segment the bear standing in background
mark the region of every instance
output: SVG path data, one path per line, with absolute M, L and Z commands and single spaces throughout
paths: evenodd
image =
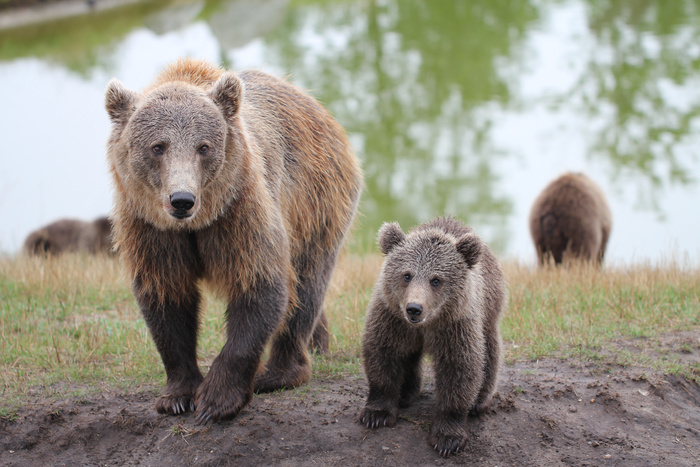
M 530 230 L 537 252 L 540 265 L 544 265 L 552 258 L 556 265 L 574 259 L 580 259 L 602 263 L 604 256 L 612 225 L 612 216 L 603 192 L 595 183 L 582 173 L 566 173 L 549 184 L 536 199 L 530 211 Z
M 435 417 L 429 435 L 429 444 L 444 457 L 463 448 L 467 440 L 466 419 L 470 411 L 481 413 L 488 409 L 497 386 L 497 379 L 501 361 L 501 341 L 499 329 L 499 319 L 506 302 L 504 277 L 499 263 L 487 246 L 470 228 L 451 218 L 440 218 L 417 227 L 406 235 L 396 223 L 384 224 L 379 232 L 378 239 L 381 250 L 386 256 L 369 304 L 362 346 L 365 371 L 369 385 L 369 395 L 359 421 L 368 428 L 394 426 L 397 422 L 399 407 L 407 407 L 418 397 L 421 387 L 421 361 L 424 351 L 433 356 L 435 377 L 436 403 Z
M 166 68 L 151 86 L 139 93 L 127 89 L 117 80 L 110 81 L 106 93 L 106 107 L 113 125 L 108 144 L 108 160 L 114 182 L 114 219 L 116 244 L 132 278 L 132 288 L 165 367 L 167 382 L 165 392 L 156 402 L 157 412 L 175 414 L 195 409 L 198 423 L 233 418 L 256 392 L 296 387 L 310 380 L 311 369 L 307 346 L 321 314 L 324 297 L 338 254 L 355 213 L 362 184 L 361 171 L 343 129 L 318 102 L 293 85 L 259 71 L 227 72 L 204 61 L 182 60 Z M 197 365 L 197 341 L 201 300 L 200 286 L 206 283 L 227 300 L 227 341 L 204 379 Z M 263 350 L 269 339 L 273 338 L 267 367 L 259 371 Z
M 66 252 L 87 252 L 93 254 L 112 252 L 111 233 L 111 223 L 107 217 L 100 217 L 91 222 L 72 219 L 64 219 L 56 221 L 30 233 L 24 243 L 24 252 L 30 255 L 56 255 Z

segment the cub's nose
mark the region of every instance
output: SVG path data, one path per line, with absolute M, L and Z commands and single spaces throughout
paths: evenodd
M 187 211 L 193 207 L 195 203 L 195 197 L 193 194 L 186 192 L 176 192 L 170 196 L 170 203 L 172 207 L 179 211 Z
M 406 313 L 407 313 L 410 320 L 415 322 L 415 321 L 419 320 L 419 317 L 422 313 L 423 309 L 422 305 L 415 303 L 409 303 L 406 307 Z

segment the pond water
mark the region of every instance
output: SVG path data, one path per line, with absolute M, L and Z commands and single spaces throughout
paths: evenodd
M 234 69 L 254 67 L 285 77 L 307 89 L 327 106 L 349 133 L 366 173 L 366 185 L 352 247 L 364 251 L 374 248 L 374 235 L 383 221 L 398 220 L 405 229 L 439 214 L 453 214 L 473 226 L 501 256 L 535 263 L 526 217 L 534 198 L 547 183 L 565 171 L 584 171 L 604 189 L 612 208 L 614 224 L 607 257 L 615 262 L 659 261 L 669 256 L 697 263 L 700 256 L 700 118 L 700 1 L 602 0 L 539 1 L 473 0 L 466 2 L 411 0 L 342 1 L 232 0 L 141 1 L 122 8 L 0 31 L 0 213 L 0 251 L 12 254 L 19 249 L 28 231 L 62 217 L 94 218 L 111 210 L 111 188 L 105 161 L 105 145 L 110 125 L 103 105 L 105 84 L 114 76 L 134 90 L 146 86 L 163 65 L 181 56 L 205 58 Z

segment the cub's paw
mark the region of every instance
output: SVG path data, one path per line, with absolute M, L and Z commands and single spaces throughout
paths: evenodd
M 205 424 L 211 421 L 220 421 L 229 420 L 235 417 L 239 412 L 252 398 L 252 390 L 233 384 L 231 378 L 226 378 L 211 371 L 209 373 L 197 390 L 195 399 L 196 411 L 195 423 L 200 424 Z
M 397 423 L 398 415 L 398 410 L 372 409 L 365 406 L 359 418 L 359 422 L 367 428 L 372 429 L 384 426 L 393 427 Z
M 299 386 L 309 381 L 311 377 L 311 371 L 310 364 L 303 365 L 290 363 L 288 367 L 284 368 L 280 365 L 271 365 L 256 376 L 254 383 L 254 391 L 257 393 L 266 393 L 284 389 L 291 389 Z
M 155 407 L 158 413 L 172 415 L 177 415 L 182 414 L 188 411 L 195 411 L 194 394 L 178 395 L 165 394 L 161 396 L 156 400 Z
M 488 401 L 482 403 L 478 403 L 473 406 L 470 411 L 470 415 L 475 416 L 481 415 L 492 411 L 492 407 L 493 399 L 489 399 Z
M 440 456 L 445 457 L 464 449 L 468 438 L 467 434 L 461 430 L 453 432 L 445 432 L 441 430 L 432 429 L 429 438 L 429 444 Z

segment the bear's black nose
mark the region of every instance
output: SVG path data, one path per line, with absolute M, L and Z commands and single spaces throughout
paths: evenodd
M 186 211 L 190 209 L 194 206 L 195 202 L 195 197 L 193 194 L 186 192 L 176 192 L 170 196 L 170 202 L 171 206 L 177 210 L 182 211 Z
M 409 303 L 406 307 L 406 311 L 410 318 L 417 318 L 422 312 L 423 311 L 423 307 L 419 304 L 415 303 Z

